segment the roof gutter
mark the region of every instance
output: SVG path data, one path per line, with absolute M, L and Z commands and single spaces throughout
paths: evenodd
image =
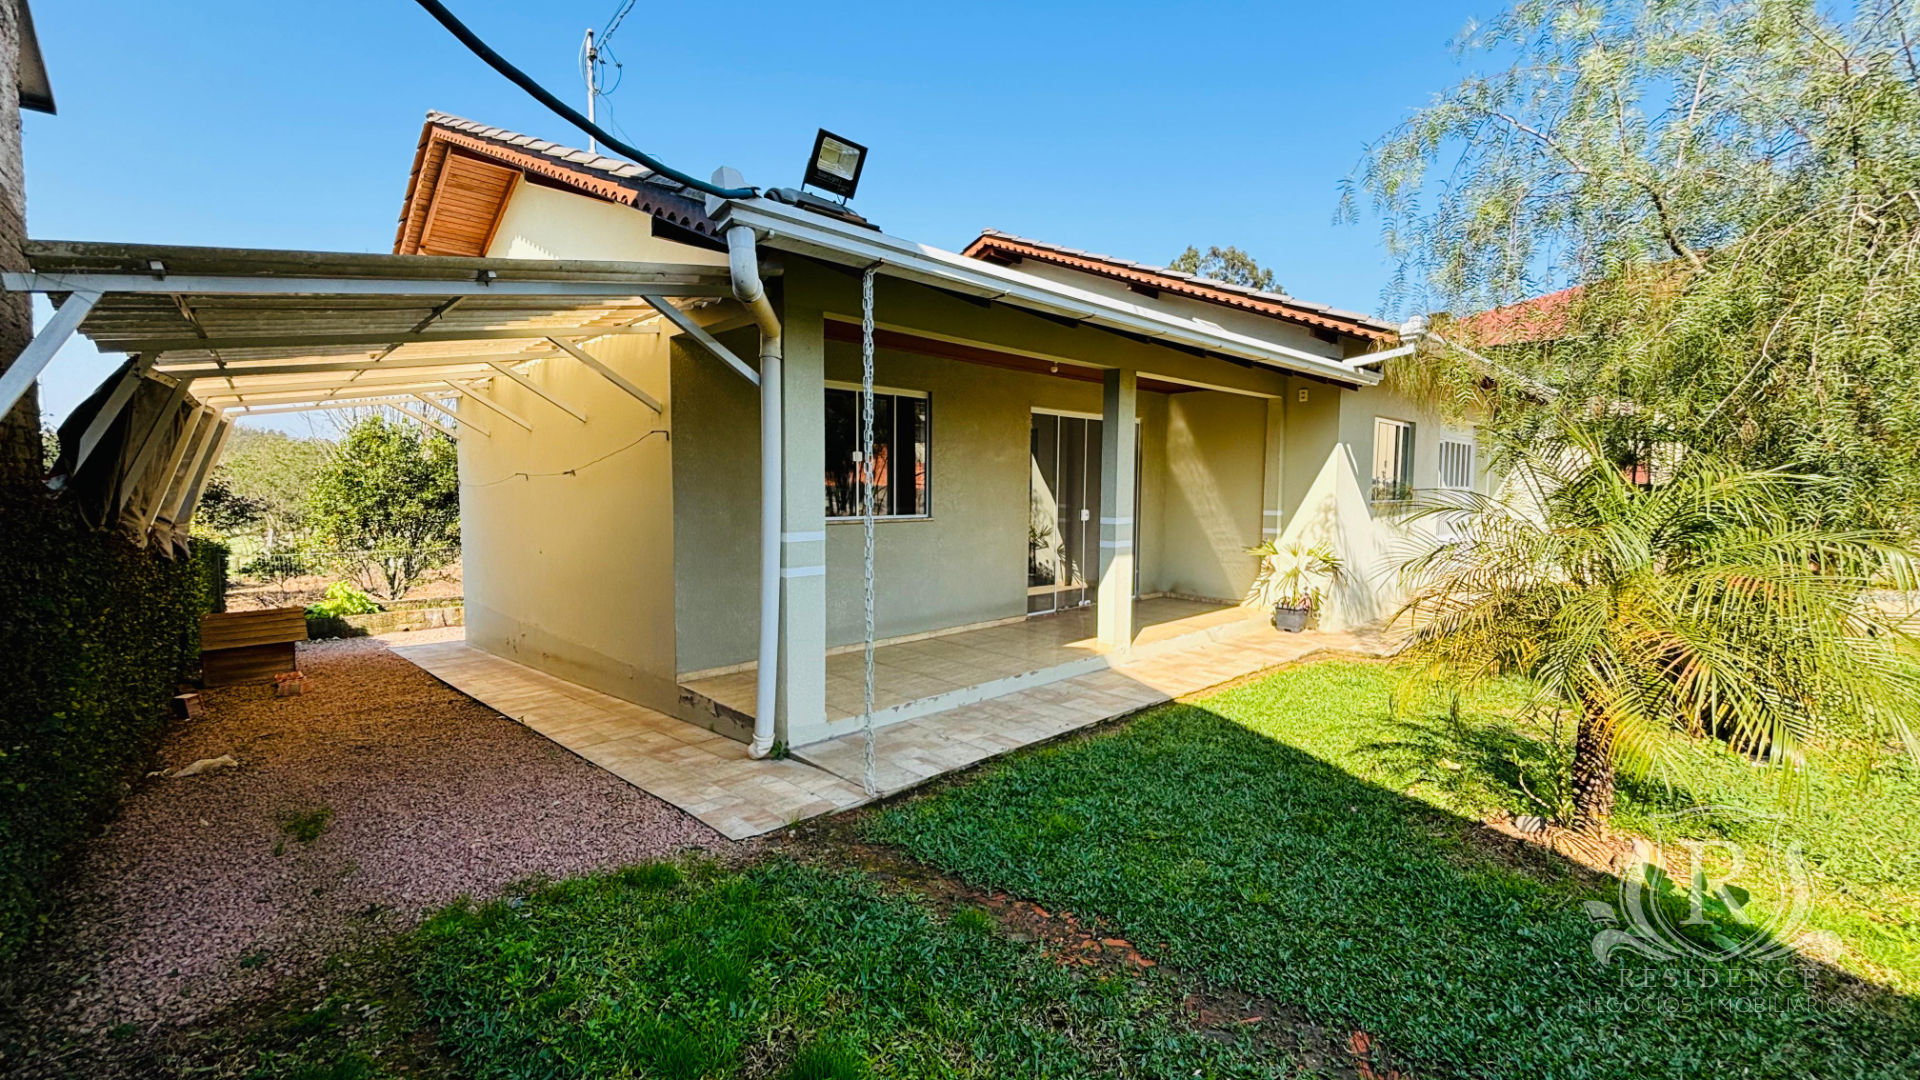
M 750 225 L 728 221 L 725 230 L 733 295 L 752 315 L 760 333 L 759 363 L 761 458 L 760 578 L 759 629 L 754 728 L 747 755 L 760 760 L 770 754 L 774 744 L 780 631 L 784 461 L 782 450 L 782 324 L 769 298 L 759 268 L 756 232 Z M 738 187 L 738 172 L 724 167 L 714 173 L 715 185 Z M 717 197 L 708 198 L 708 214 L 719 218 L 729 204 Z
M 1348 362 L 1229 331 L 1040 278 L 1007 268 L 848 224 L 762 197 L 726 202 L 727 221 L 733 225 L 750 225 L 768 246 L 861 269 L 880 261 L 888 275 L 1115 330 L 1357 387 L 1377 384 L 1381 376 Z

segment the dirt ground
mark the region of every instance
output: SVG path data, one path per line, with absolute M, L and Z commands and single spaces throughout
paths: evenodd
M 299 655 L 307 691 L 296 698 L 275 698 L 269 686 L 208 691 L 204 716 L 176 724 L 161 749 L 159 770 L 176 770 L 200 759 L 230 756 L 239 764 L 179 778 L 153 774 L 136 786 L 106 834 L 89 843 L 63 891 L 60 924 L 23 967 L 13 1023 L 48 1032 L 145 1031 L 195 1020 L 304 973 L 332 952 L 400 927 L 461 895 L 486 896 L 530 875 L 561 876 L 637 861 L 686 848 L 723 849 L 729 843 L 705 825 L 438 682 L 391 651 L 390 644 L 457 637 L 458 629 L 306 644 Z

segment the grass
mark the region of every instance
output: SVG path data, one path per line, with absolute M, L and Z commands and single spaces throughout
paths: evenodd
M 280 829 L 286 837 L 303 844 L 311 844 L 329 827 L 335 813 L 329 806 L 317 806 L 283 814 L 279 820 Z
M 1320 1023 L 1368 1032 L 1421 1075 L 1564 1077 L 1913 1076 L 1920 1067 L 1920 1024 L 1911 1001 L 1892 995 L 1829 995 L 1791 963 L 1681 965 L 1626 958 L 1602 968 L 1589 951 L 1596 930 L 1581 902 L 1613 899 L 1609 884 L 1542 852 L 1520 860 L 1485 842 L 1468 814 L 1529 802 L 1516 781 L 1545 755 L 1498 699 L 1449 719 L 1445 710 L 1390 715 L 1398 677 L 1384 665 L 1328 663 L 1293 669 L 1204 700 L 1155 711 L 1114 732 L 1016 757 L 969 781 L 878 814 L 869 834 L 974 883 L 1109 921 L 1151 955 L 1219 984 L 1302 1007 Z M 1905 821 L 1911 805 L 1819 830 L 1811 843 L 1830 874 L 1864 864 L 1874 830 Z M 1630 823 L 1677 794 L 1655 790 L 1626 792 L 1621 821 Z M 1488 760 L 1450 760 L 1414 736 L 1437 731 L 1456 753 L 1508 744 Z M 1874 878 L 1912 890 L 1905 868 L 1888 864 Z M 1911 848 L 1912 831 L 1882 834 Z
M 496 902 L 454 904 L 416 930 L 332 961 L 329 970 L 160 1058 L 177 1071 L 279 1080 L 372 1080 L 379 1077 L 627 1077 L 802 1080 L 1001 1077 L 1273 1077 L 1317 1073 L 1434 1077 L 1905 1077 L 1920 1075 L 1920 1014 L 1912 1000 L 1920 888 L 1920 779 L 1902 771 L 1817 780 L 1789 819 L 1821 881 L 1812 921 L 1845 944 L 1841 961 L 1882 990 L 1816 965 L 1593 961 L 1585 900 L 1612 900 L 1615 883 L 1537 848 L 1491 841 L 1476 819 L 1492 811 L 1539 812 L 1554 804 L 1552 734 L 1520 716 L 1517 686 L 1472 704 L 1407 697 L 1387 665 L 1327 662 L 1294 669 L 1067 743 L 1019 755 L 916 799 L 881 808 L 854 827 L 972 885 L 917 898 L 831 860 L 851 850 L 831 843 L 730 868 L 692 859 L 525 887 Z M 1682 777 L 1623 787 L 1617 821 L 1630 829 L 1696 801 L 1732 808 L 1700 823 L 1707 834 L 1751 840 L 1739 811 L 1778 810 L 1740 760 L 1706 753 Z M 1007 917 L 1005 893 L 1052 910 L 1040 916 L 1129 941 L 1159 967 L 1064 964 Z M 288 837 L 311 843 L 331 820 L 324 808 L 282 821 Z M 1233 1021 L 1249 995 L 1269 1019 L 1255 1029 Z M 876 872 L 915 887 L 881 852 Z
M 416 983 L 441 1039 L 473 1077 L 653 1077 L 669 1080 L 747 1076 L 805 1080 L 858 1080 L 865 1077 L 1269 1076 L 1274 1063 L 1244 1040 L 1215 1041 L 1175 1021 L 1176 1003 L 1164 982 L 1064 967 L 999 935 L 978 913 L 948 922 L 911 900 L 884 894 L 860 874 L 817 869 L 776 856 L 738 871 L 703 863 L 658 864 L 547 885 L 511 901 L 451 907 L 423 927 Z

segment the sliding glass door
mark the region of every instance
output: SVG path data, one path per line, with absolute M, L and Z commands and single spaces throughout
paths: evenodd
M 1099 526 L 1101 451 L 1101 421 L 1096 418 L 1037 412 L 1032 413 L 1029 538 L 1028 613 L 1043 613 L 1079 606 L 1093 601 L 1099 565 Z

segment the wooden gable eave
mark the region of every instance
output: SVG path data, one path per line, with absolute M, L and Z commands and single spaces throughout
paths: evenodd
M 396 234 L 394 253 L 486 254 L 459 249 L 442 250 L 432 247 L 431 237 L 447 238 L 446 229 L 428 227 L 438 217 L 443 173 L 450 167 L 470 173 L 457 187 L 465 189 L 466 205 L 455 208 L 463 220 L 453 231 L 470 239 L 478 235 L 469 220 L 483 208 L 473 203 L 475 181 L 470 161 L 517 173 L 521 179 L 637 209 L 654 217 L 657 226 L 707 240 L 706 247 L 714 243 L 714 224 L 705 217 L 703 205 L 684 193 L 666 189 L 652 190 L 653 185 L 622 183 L 618 178 L 586 170 L 563 160 L 449 129 L 431 120 L 425 124 L 409 178 L 407 193 Z M 500 193 L 501 200 L 486 233 L 489 240 L 512 189 Z

